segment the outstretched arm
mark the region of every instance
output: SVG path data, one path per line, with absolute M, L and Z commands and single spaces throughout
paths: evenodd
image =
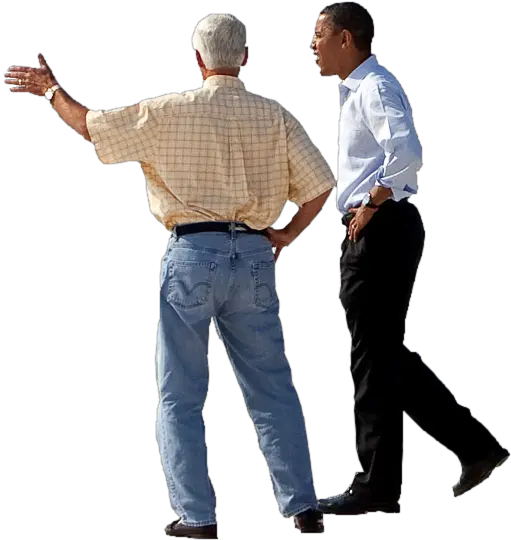
M 5 75 L 5 84 L 16 85 L 9 89 L 13 92 L 27 92 L 39 96 L 44 96 L 46 92 L 58 83 L 50 68 L 41 54 L 38 55 L 40 68 L 34 68 L 19 66 L 11 66 Z M 89 141 L 92 141 L 87 128 L 86 119 L 88 109 L 74 100 L 60 87 L 54 94 L 51 100 L 52 105 L 62 119 L 72 128 Z

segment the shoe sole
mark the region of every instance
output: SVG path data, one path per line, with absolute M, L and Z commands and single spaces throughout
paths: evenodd
M 197 540 L 217 540 L 219 536 L 215 536 L 200 534 L 172 534 L 172 532 L 169 532 L 165 531 L 166 535 L 177 538 L 191 538 Z
M 334 511 L 326 509 L 322 509 L 323 514 L 338 515 L 364 515 L 368 513 L 381 512 L 383 513 L 396 514 L 400 513 L 400 505 L 394 506 L 374 506 L 365 510 L 361 511 Z
M 324 526 L 320 528 L 315 530 L 305 531 L 301 531 L 297 529 L 296 530 L 296 534 L 299 536 L 324 536 L 325 532 L 326 532 Z
M 497 463 L 495 466 L 496 469 L 500 469 L 500 468 L 507 463 L 505 462 L 509 460 L 509 456 L 505 456 L 499 461 L 497 461 Z
M 217 536 L 201 535 L 197 534 L 193 535 L 194 534 L 186 535 L 177 535 L 166 533 L 168 536 L 172 536 L 178 538 L 189 538 L 199 540 L 217 540 L 218 538 Z

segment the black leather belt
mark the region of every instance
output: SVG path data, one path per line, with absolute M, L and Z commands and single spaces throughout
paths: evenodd
M 180 225 L 175 225 L 174 232 L 178 237 L 183 235 L 204 232 L 222 232 L 229 233 L 233 230 L 241 233 L 266 235 L 266 229 L 260 230 L 253 229 L 243 223 L 233 222 L 201 222 L 197 223 L 193 223 Z

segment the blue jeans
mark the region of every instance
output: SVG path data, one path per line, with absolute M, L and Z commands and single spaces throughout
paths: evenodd
M 172 236 L 162 263 L 160 304 L 161 308 L 158 330 L 157 369 L 159 396 L 157 436 L 172 507 L 186 525 L 199 526 L 216 523 L 214 490 L 208 474 L 204 426 L 202 412 L 208 388 L 208 341 L 210 321 L 214 319 L 219 334 L 224 343 L 258 436 L 259 444 L 267 462 L 280 511 L 287 518 L 317 505 L 313 482 L 304 418 L 285 354 L 282 330 L 279 318 L 279 303 L 275 288 L 275 269 L 271 244 L 266 237 L 233 231 L 229 233 L 217 232 L 194 233 L 177 238 Z

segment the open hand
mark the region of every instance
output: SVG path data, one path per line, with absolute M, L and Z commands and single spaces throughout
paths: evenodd
M 36 68 L 17 66 L 11 66 L 5 75 L 5 84 L 16 85 L 9 89 L 13 92 L 27 92 L 39 96 L 44 96 L 47 90 L 56 84 L 58 84 L 51 70 L 47 64 L 41 53 L 39 57 L 40 68 Z

